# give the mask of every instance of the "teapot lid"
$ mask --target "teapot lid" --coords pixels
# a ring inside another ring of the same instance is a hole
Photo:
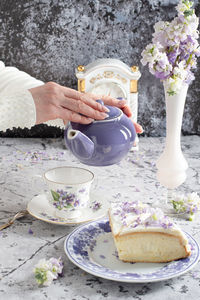
[[[114,106],[111,106],[105,105],[109,110],[109,112],[105,112],[108,114],[108,117],[103,120],[96,120],[96,122],[109,120],[114,119],[118,117],[122,114],[122,111],[118,108]],[[103,105],[104,105],[104,102],[101,100],[95,100],[98,102]]]

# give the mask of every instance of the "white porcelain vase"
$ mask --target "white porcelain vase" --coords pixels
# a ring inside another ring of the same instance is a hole
[[[183,84],[180,92],[172,96],[168,95],[165,84],[164,85],[165,94],[166,110],[166,134],[165,147],[163,152],[158,160],[156,164],[157,168],[157,179],[161,184],[169,189],[174,189],[181,185],[185,181],[186,177],[186,172],[188,165],[186,160],[182,152],[181,145],[181,132],[182,120],[184,109],[185,102],[188,88],[189,85]]]

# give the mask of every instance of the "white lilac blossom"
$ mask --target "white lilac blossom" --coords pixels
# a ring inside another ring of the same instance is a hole
[[[57,259],[52,257],[48,260],[44,259],[41,259],[35,267],[34,270],[35,277],[38,284],[38,285],[49,286],[52,282],[52,281],[56,279],[62,274],[63,264],[61,258]]]
[[[169,217],[165,216],[162,210],[158,208],[151,208],[151,213],[149,217],[145,220],[145,226],[148,227],[148,226],[155,227],[161,227],[165,229],[167,229],[173,227],[173,223],[171,221]]]
[[[194,192],[186,195],[182,194],[178,194],[174,195],[172,202],[171,200],[174,210],[178,213],[185,213],[189,215],[189,218],[188,218],[191,222],[194,218],[194,214],[199,210],[200,210],[200,198],[196,192]]]
[[[180,91],[182,84],[190,84],[193,79],[194,81],[194,76],[191,70],[197,67],[197,59],[200,55],[200,49],[198,41],[199,34],[198,29],[199,19],[195,14],[195,10],[192,8],[193,2],[187,0],[183,0],[175,7],[179,15],[170,22],[159,21],[155,24],[152,43],[146,46],[141,55],[142,55],[141,64],[149,66],[149,71],[157,78],[163,81],[166,87],[168,94],[172,96]]]

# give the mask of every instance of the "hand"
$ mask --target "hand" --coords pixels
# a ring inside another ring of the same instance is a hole
[[[132,115],[132,113],[130,107],[127,105],[125,100],[118,100],[115,98],[108,96],[98,96],[92,95],[97,99],[102,99],[104,103],[104,104],[112,106],[118,106],[124,113],[125,114],[129,117],[133,116]],[[137,123],[133,122],[133,123],[135,127],[136,133],[140,134],[143,133],[143,129],[142,126]]]
[[[118,100],[112,97],[108,96],[100,96],[94,95],[87,93],[81,93],[77,91],[60,85],[53,82],[50,82],[36,88],[28,89],[31,93],[35,103],[36,111],[36,124],[38,124],[51,120],[59,118],[63,120],[65,124],[69,121],[85,124],[89,124],[95,120],[102,120],[106,118],[108,111],[106,107],[95,101],[96,100],[101,98],[105,104],[112,105],[116,106],[120,108],[130,117],[131,112],[127,105],[125,100]],[[140,125],[136,124],[136,131],[139,133],[137,130]]]

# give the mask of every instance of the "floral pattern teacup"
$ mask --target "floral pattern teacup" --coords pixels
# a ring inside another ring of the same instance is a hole
[[[80,209],[88,206],[90,189],[94,178],[94,174],[90,171],[84,168],[72,167],[65,166],[63,167],[59,167],[46,171],[44,175],[44,178],[48,186],[50,193],[49,201],[51,205],[55,208],[55,212],[57,216],[69,218],[74,218],[80,215],[81,213]]]

